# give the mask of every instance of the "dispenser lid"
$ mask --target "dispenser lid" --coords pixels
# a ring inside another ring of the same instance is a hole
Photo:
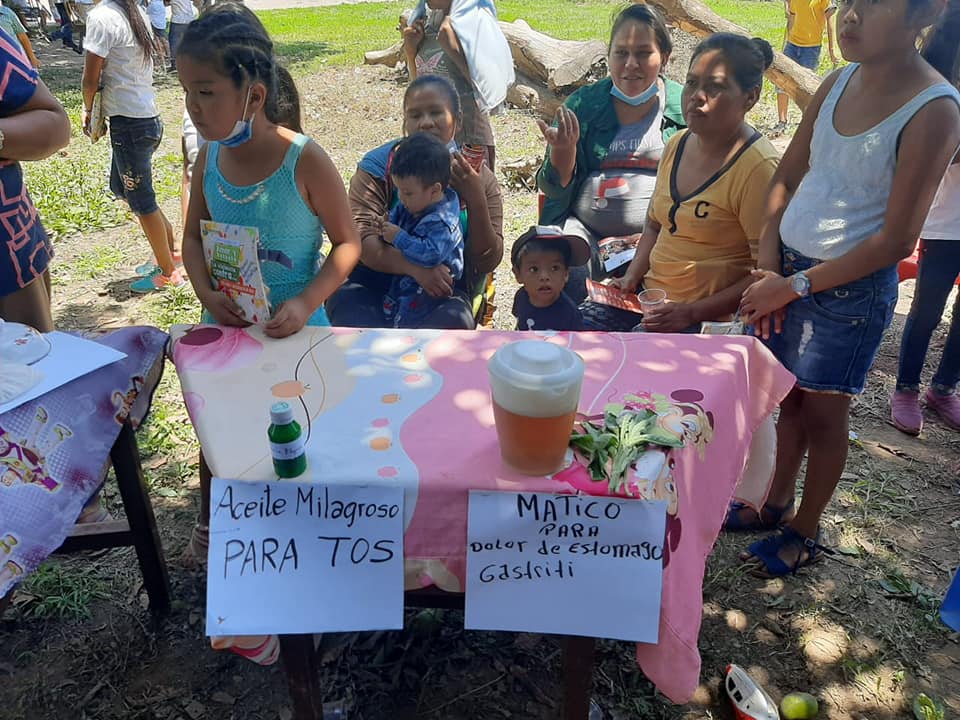
[[[0,363],[6,363],[28,365],[35,363],[47,355],[51,349],[51,344],[47,338],[35,329],[25,324],[0,320]]]
[[[563,388],[579,381],[583,373],[583,361],[578,354],[565,347],[550,342],[535,340],[523,340],[507,344],[498,349],[489,362],[489,369],[491,374],[509,384],[529,389]]]

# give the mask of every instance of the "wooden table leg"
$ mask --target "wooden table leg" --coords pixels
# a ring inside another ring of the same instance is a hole
[[[156,614],[167,614],[171,606],[169,580],[157,526],[144,478],[134,431],[128,420],[123,425],[110,453],[129,526],[133,536],[133,541],[149,599],[151,611]]]
[[[281,658],[285,669],[295,720],[323,720],[323,712],[313,635],[309,634],[279,635]]]
[[[595,649],[595,638],[572,636],[563,636],[561,641],[562,645],[562,672],[563,696],[561,717],[565,720],[588,720],[590,705],[593,689],[593,680]]]

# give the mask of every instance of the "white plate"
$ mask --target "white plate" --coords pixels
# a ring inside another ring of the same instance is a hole
[[[50,353],[51,347],[49,340],[35,329],[24,324],[0,320],[0,364],[15,364],[30,365],[40,360]]]

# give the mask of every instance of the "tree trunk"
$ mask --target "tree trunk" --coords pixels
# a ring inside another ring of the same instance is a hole
[[[534,30],[522,19],[513,23],[499,22],[510,47],[517,75],[516,85],[508,90],[507,101],[518,107],[533,110],[545,119],[551,119],[564,98],[575,89],[602,77],[606,74],[605,58],[607,49],[601,41],[568,41],[560,40]],[[405,60],[400,42],[389,48],[365,53],[363,62],[370,65],[380,64],[394,67]]]
[[[605,63],[606,47],[601,41],[568,41],[560,40],[534,30],[524,20],[518,20],[513,23],[499,22],[500,26],[509,44],[516,69],[531,78],[545,84],[552,92],[565,94],[604,75],[606,71]]]
[[[369,51],[364,54],[364,64],[371,65],[376,65],[380,64],[394,67],[400,62],[404,60],[402,44],[399,42],[386,49],[377,51]]]
[[[718,32],[731,32],[750,37],[749,33],[741,27],[721,17],[697,0],[654,0],[668,18],[682,30],[699,37],[703,37]],[[767,72],[769,79],[788,94],[802,110],[808,105],[822,80],[818,75],[802,67],[779,52],[775,51],[774,63]]]
[[[564,99],[553,92],[543,83],[533,79],[518,71],[515,84],[508,89],[506,101],[517,108],[533,110],[546,120],[551,120]]]

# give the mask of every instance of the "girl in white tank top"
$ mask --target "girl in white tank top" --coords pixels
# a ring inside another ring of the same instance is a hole
[[[785,523],[779,532],[754,544],[741,556],[754,574],[767,577],[787,574],[819,560],[823,551],[819,523],[843,471],[848,447],[849,399],[861,391],[893,311],[897,290],[896,262],[910,254],[945,170],[960,144],[960,93],[919,56],[915,44],[921,29],[937,21],[937,0],[841,0],[837,23],[840,48],[850,65],[829,77],[813,99],[772,181],[767,206],[767,222],[760,240],[758,280],[743,293],[742,313],[798,382],[780,406],[777,465],[767,504],[758,513],[744,507],[732,508],[726,525],[736,529],[773,529]],[[808,458],[803,498],[794,515],[795,478],[805,453]],[[958,37],[948,39],[955,58]]]

